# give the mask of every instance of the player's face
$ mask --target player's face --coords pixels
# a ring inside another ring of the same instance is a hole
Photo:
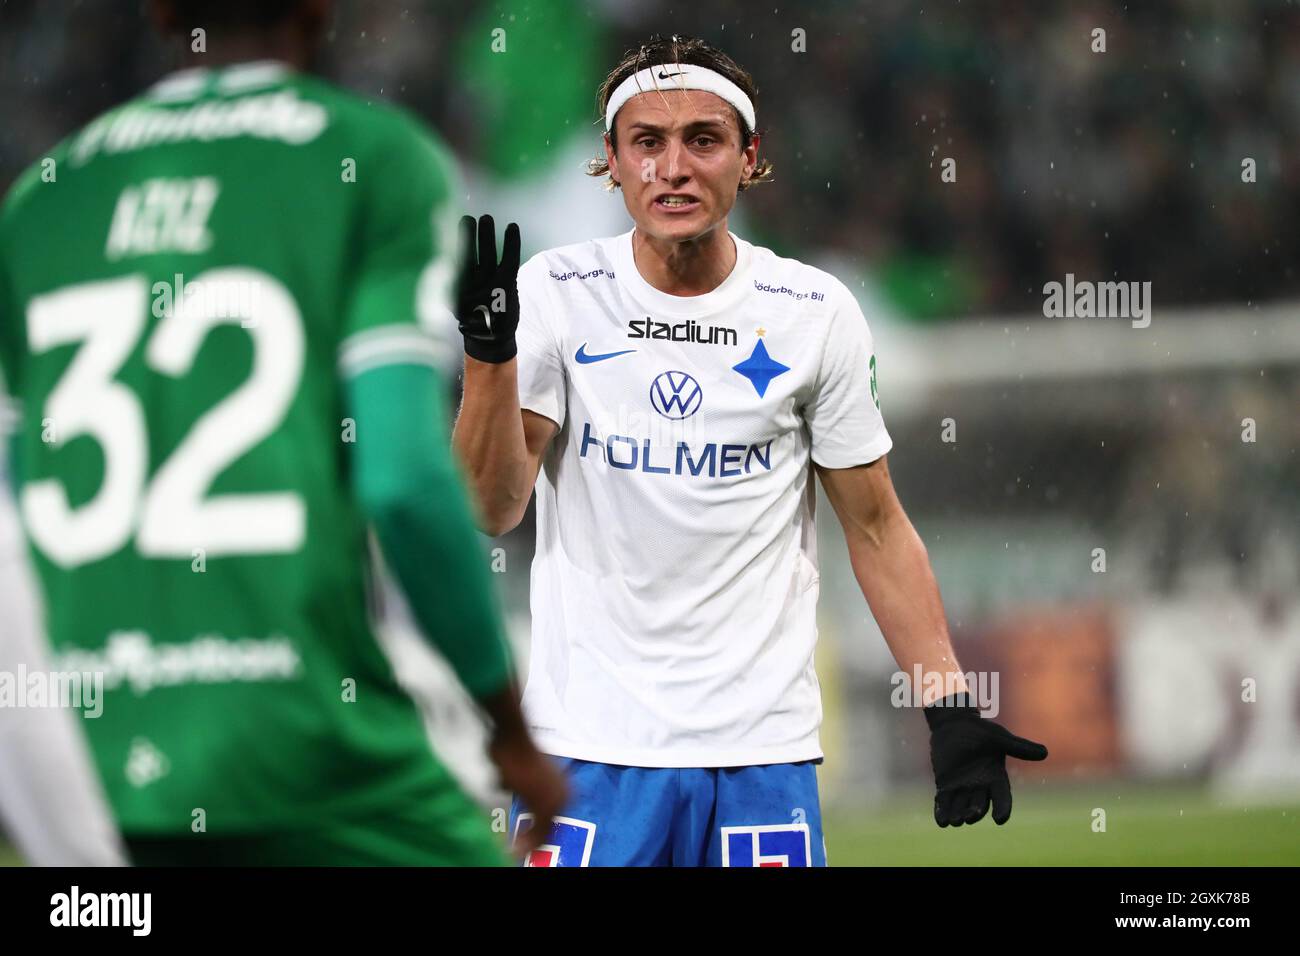
[[[649,237],[671,241],[691,241],[724,223],[736,199],[739,184],[751,175],[757,161],[758,137],[752,137],[750,145],[743,151],[735,110],[716,94],[695,90],[674,90],[661,93],[656,91],[632,97],[619,111],[616,120],[618,150],[616,156],[606,136],[607,159],[616,181],[621,185],[625,203],[640,233]]]

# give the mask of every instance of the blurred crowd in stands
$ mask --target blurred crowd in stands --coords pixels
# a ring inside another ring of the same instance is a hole
[[[824,248],[860,262],[900,312],[921,321],[1006,311],[1038,313],[1044,283],[1071,273],[1080,278],[1151,281],[1158,305],[1260,301],[1296,295],[1300,230],[1300,6],[1283,0],[1110,2],[827,0],[804,6],[721,0],[507,0],[477,3],[341,0],[322,72],[358,91],[399,101],[422,115],[448,138],[467,165],[522,179],[577,137],[598,148],[594,89],[622,52],[656,31],[702,36],[724,49],[757,77],[764,152],[776,163],[776,182],[745,194],[746,224],[756,240],[788,255]],[[136,92],[172,67],[138,0],[12,0],[0,7],[0,187],[77,125]],[[942,161],[955,159],[956,182],[941,182]],[[1254,182],[1242,182],[1245,159],[1254,160]]]

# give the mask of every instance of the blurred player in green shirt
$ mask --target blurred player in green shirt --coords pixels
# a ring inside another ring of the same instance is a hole
[[[55,669],[104,673],[103,716],[82,721],[118,822],[136,863],[489,864],[503,861],[502,842],[431,751],[419,715],[376,642],[367,611],[370,527],[421,625],[495,724],[491,752],[507,788],[531,791],[529,806],[559,807],[564,785],[522,729],[509,654],[446,437],[436,324],[447,321],[455,233],[454,164],[439,143],[401,111],[361,100],[303,74],[329,20],[327,0],[156,0],[158,26],[189,45],[202,27],[206,52],[188,54],[193,64],[80,130],[17,180],[0,211],[0,364],[23,419],[11,445],[18,503],[44,591]]]

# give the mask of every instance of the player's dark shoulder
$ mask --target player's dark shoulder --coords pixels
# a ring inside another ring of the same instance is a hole
[[[43,184],[57,183],[61,172],[66,173],[69,167],[68,158],[76,138],[80,133],[80,129],[42,153],[19,174],[0,198],[0,231],[24,214],[31,214],[42,199],[51,195],[51,191],[40,189]]]
[[[41,181],[42,165],[38,162],[26,168],[12,183],[0,201],[0,233],[16,219],[26,204],[36,196],[36,188]]]

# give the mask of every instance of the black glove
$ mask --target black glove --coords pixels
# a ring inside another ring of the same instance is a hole
[[[489,214],[478,219],[476,237],[475,219],[468,215],[461,218],[462,264],[455,290],[456,315],[467,355],[480,361],[496,364],[507,362],[517,354],[515,335],[519,320],[520,307],[516,280],[520,262],[520,232],[516,223],[506,226],[501,263],[497,263],[494,221]]]
[[[1042,761],[1049,753],[1043,745],[1014,735],[999,724],[981,717],[967,694],[958,694],[926,707],[923,711],[931,732],[931,760],[936,782],[934,811],[936,823],[941,827],[976,823],[985,816],[992,801],[994,823],[1002,826],[1011,816],[1012,798],[1005,762],[1007,756],[1025,760]]]

